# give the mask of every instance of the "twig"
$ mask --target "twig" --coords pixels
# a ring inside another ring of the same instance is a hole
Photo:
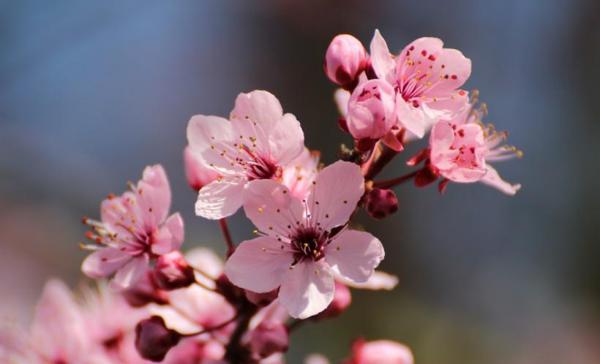
[[[235,250],[235,246],[232,239],[227,223],[226,219],[224,218],[223,218],[219,220],[219,224],[226,244],[227,246],[227,257],[231,256]]]

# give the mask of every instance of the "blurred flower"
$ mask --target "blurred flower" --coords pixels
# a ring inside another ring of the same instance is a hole
[[[381,340],[366,342],[362,340],[357,340],[352,347],[352,357],[344,363],[347,364],[413,364],[414,361],[413,356],[409,348],[397,342],[386,340]]]
[[[353,281],[366,282],[385,255],[380,241],[368,233],[344,228],[364,192],[364,181],[358,166],[348,162],[338,161],[319,172],[308,198],[302,201],[290,196],[288,188],[270,180],[258,181],[247,188],[244,207],[247,216],[264,235],[258,238],[242,242],[226,263],[225,272],[231,281],[238,286],[258,293],[271,291],[279,287],[278,301],[286,308],[291,316],[298,318],[307,318],[324,310],[334,298],[334,273]]]
[[[253,92],[238,95],[229,120],[215,116],[195,115],[189,122],[187,132],[189,145],[196,158],[219,174],[219,178],[200,189],[196,206],[196,214],[209,219],[220,219],[231,215],[237,211],[242,204],[243,189],[248,182],[264,179],[280,179],[284,168],[296,158],[304,149],[304,134],[297,119],[291,114],[283,114],[281,105],[275,96],[265,91],[251,91]]]
[[[121,196],[110,196],[101,203],[101,222],[84,218],[84,222],[94,229],[87,234],[98,246],[90,247],[97,250],[86,258],[82,265],[82,271],[87,275],[93,278],[107,277],[116,273],[113,279],[113,283],[120,288],[128,288],[140,280],[148,268],[148,261],[156,256],[168,253],[179,248],[184,238],[183,221],[181,216],[177,213],[167,217],[171,201],[171,193],[168,180],[164,170],[160,164],[144,169],[143,178],[131,191],[125,193]]]

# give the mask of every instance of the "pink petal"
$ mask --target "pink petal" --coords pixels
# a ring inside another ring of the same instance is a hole
[[[132,256],[115,248],[107,247],[98,250],[92,253],[83,261],[81,269],[82,269],[83,273],[92,278],[97,279],[109,276],[122,267],[132,258]]]
[[[274,237],[287,237],[292,229],[296,227],[298,221],[304,220],[304,209],[301,202],[292,196],[287,187],[273,180],[255,180],[248,183],[246,190],[244,192],[244,211],[246,215],[254,224],[259,230]]]
[[[342,117],[346,117],[348,108],[348,104],[351,94],[347,91],[341,88],[340,88],[335,91],[334,96],[334,100],[339,112]]]
[[[512,184],[507,182],[502,179],[497,171],[493,167],[488,164],[486,167],[487,171],[485,175],[481,178],[480,182],[497,189],[506,194],[511,196],[516,194],[516,192],[520,190],[522,184]]]
[[[270,237],[259,237],[254,239],[242,242],[231,256],[226,262],[224,271],[231,282],[237,286],[259,293],[265,293],[277,288],[280,284],[283,276],[290,266],[293,261],[293,255],[286,250],[281,250],[281,243],[275,239]]]
[[[333,299],[335,288],[335,284],[333,274],[329,268],[321,262],[304,261],[293,266],[293,268],[286,271],[282,278],[278,299],[292,317],[296,318],[303,319],[313,316],[323,311],[330,304]]]
[[[242,206],[242,193],[247,180],[240,178],[225,178],[218,179],[205,186],[200,189],[195,207],[196,215],[209,219],[217,220],[232,215]]]
[[[347,223],[350,216],[355,209],[357,204],[364,193],[364,179],[361,173],[360,167],[353,163],[342,161],[338,161],[323,169],[318,175],[313,186],[312,192],[309,198],[308,205],[311,210],[311,219],[316,222],[319,222],[321,227],[326,230],[333,227],[342,225]]]
[[[389,50],[386,42],[378,30],[376,29],[370,45],[370,61],[373,69],[378,77],[378,78],[386,80],[389,82],[393,78],[393,74],[396,64],[394,59]]]
[[[139,257],[131,259],[127,264],[118,270],[113,280],[113,284],[119,288],[124,289],[128,288],[132,286],[140,280],[148,268],[148,257],[145,255]]]
[[[346,230],[341,233],[326,247],[325,258],[328,264],[334,268],[341,276],[355,282],[366,282],[370,277],[385,255],[383,247],[380,241],[372,235],[366,232],[353,230]]]
[[[159,255],[166,254],[172,251],[179,249],[184,239],[184,223],[179,213],[171,215],[159,229],[157,233],[153,235],[153,239],[151,248],[153,253]]]
[[[161,165],[150,166],[145,168],[142,179],[137,186],[137,200],[140,216],[145,222],[147,229],[151,229],[156,227],[166,219],[171,203],[171,192],[169,183],[165,171]]]
[[[240,141],[251,141],[250,146],[257,151],[262,156],[269,156],[270,152],[269,137],[269,133],[273,130],[283,117],[283,111],[281,105],[276,97],[267,91],[260,90],[256,90],[249,93],[240,93],[236,99],[234,108],[230,114],[230,118],[236,134],[236,137],[240,136]]]
[[[304,135],[299,122],[294,115],[287,113],[281,119],[273,128],[269,133],[269,140],[270,154],[273,160],[279,162],[277,163],[284,166],[300,155],[304,148]]]
[[[443,48],[443,43],[439,38],[425,37],[414,41],[404,48],[399,58],[396,78],[401,79],[406,79],[415,74],[426,75],[426,79],[422,82],[430,82],[430,86],[424,91],[425,95],[431,97],[442,97],[447,96],[449,92],[455,90],[464,84],[469,77],[471,72],[471,60],[466,58],[459,50]]]
[[[212,168],[188,146],[184,150],[184,160],[185,172],[188,183],[194,190],[198,190],[202,187],[218,178],[219,174]]]
[[[398,277],[381,271],[374,271],[373,273],[367,281],[362,283],[357,283],[349,280],[342,277],[341,279],[343,283],[353,288],[372,290],[392,290],[397,286],[398,282]]]
[[[215,116],[197,115],[192,117],[188,124],[187,131],[188,144],[194,153],[196,157],[202,159],[204,164],[216,170],[221,174],[231,174],[241,169],[235,163],[232,167],[230,154],[234,154],[238,151],[234,144],[236,143],[239,137],[235,135],[234,129],[229,120]],[[222,154],[225,150],[226,154]]]

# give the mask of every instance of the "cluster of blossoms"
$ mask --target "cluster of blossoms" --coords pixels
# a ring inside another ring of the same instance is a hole
[[[151,360],[172,363],[282,363],[289,344],[289,333],[306,320],[316,322],[340,315],[351,303],[350,288],[391,290],[397,285],[397,277],[375,270],[384,257],[384,245],[371,233],[353,228],[352,216],[363,207],[373,218],[382,219],[398,210],[398,200],[392,188],[410,180],[419,188],[438,181],[442,193],[450,182],[469,183],[480,181],[513,196],[521,186],[504,182],[490,163],[522,154],[513,147],[501,145],[507,136],[482,123],[486,106],[476,106],[477,93],[460,89],[471,73],[471,61],[455,49],[446,49],[438,38],[421,38],[411,43],[397,55],[391,54],[382,36],[376,31],[368,52],[357,39],[347,34],[334,37],[326,53],[324,68],[329,79],[341,87],[335,94],[341,116],[338,125],[353,137],[353,148],[342,146],[340,160],[323,167],[318,153],[305,148],[302,126],[293,114],[285,113],[276,96],[261,90],[239,94],[228,118],[205,115],[192,116],[187,129],[188,144],[184,151],[185,172],[190,186],[198,192],[195,213],[202,218],[218,221],[228,248],[225,261],[207,249],[197,248],[183,254],[184,224],[179,213],[169,215],[171,192],[165,170],[159,165],[146,167],[141,180],[120,196],[111,195],[101,203],[100,220],[84,218],[89,242],[81,246],[92,251],[82,264],[82,271],[91,278],[109,280],[77,301],[63,284],[52,280],[45,288],[30,333],[12,339],[1,354],[17,363],[143,363]],[[413,355],[406,346],[387,340],[366,341],[359,339],[353,345],[346,364],[392,363],[413,364]],[[376,179],[385,166],[404,150],[404,144],[423,138],[429,132],[429,144],[405,162],[414,171],[387,181]],[[254,238],[234,244],[225,219],[241,209],[256,228]],[[326,357],[311,355],[306,363],[328,363]]]

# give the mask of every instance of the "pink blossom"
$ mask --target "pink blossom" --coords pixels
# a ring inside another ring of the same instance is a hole
[[[327,49],[324,64],[325,73],[331,81],[345,88],[352,88],[356,83],[358,75],[366,68],[367,62],[367,56],[365,48],[359,40],[352,36],[347,34],[340,34],[333,39]]]
[[[396,123],[395,106],[395,93],[394,89],[390,84],[383,80],[373,79],[359,84],[352,93],[347,108],[347,116],[346,120],[348,129],[355,139],[378,139],[384,136]]]
[[[386,340],[381,340],[366,342],[359,340],[353,344],[352,352],[352,358],[345,363],[348,364],[413,364],[414,362],[413,356],[409,348],[397,342]]]
[[[301,154],[295,159],[283,170],[282,183],[289,188],[292,195],[300,199],[302,199],[306,197],[318,172],[320,152],[310,150],[305,148]]]
[[[508,159],[520,156],[521,152],[510,146],[500,145],[506,138],[506,133],[496,132],[492,126],[483,126],[481,121],[485,108],[476,110],[469,104],[451,120],[443,120],[434,125],[430,138],[430,160],[434,172],[453,182],[464,183],[481,182],[498,189],[508,195],[513,195],[521,188],[520,184],[511,184],[501,179],[498,173],[489,163]]]
[[[319,172],[306,199],[300,200],[291,196],[288,188],[271,180],[258,181],[246,190],[245,213],[262,233],[261,237],[242,242],[226,263],[225,272],[234,285],[259,293],[271,291],[279,287],[278,302],[285,307],[290,315],[297,318],[307,318],[324,310],[334,297],[334,275],[340,275],[353,282],[364,282],[368,280],[374,269],[384,257],[383,247],[379,240],[368,233],[345,228],[364,191],[364,180],[358,166],[348,162],[338,161]]]
[[[410,132],[420,138],[424,135],[428,128],[438,121],[441,117],[451,115],[461,107],[467,100],[467,92],[458,89],[469,79],[471,71],[471,61],[459,51],[454,49],[443,48],[443,42],[437,38],[426,37],[417,39],[404,48],[397,57],[390,54],[387,44],[377,29],[370,45],[372,67],[378,78],[387,82],[396,90],[396,111],[399,123]]]
[[[217,116],[195,115],[189,122],[187,132],[189,145],[194,155],[219,174],[219,178],[201,188],[196,203],[196,214],[209,219],[219,219],[232,215],[241,207],[244,187],[250,182],[265,179],[281,180],[282,170],[304,150],[304,136],[298,120],[291,114],[283,114],[282,107],[275,96],[265,91],[253,91],[240,94],[237,98],[229,120]]]
[[[167,217],[171,200],[171,193],[168,180],[164,170],[160,164],[145,168],[142,180],[121,196],[110,196],[101,203],[101,222],[85,219],[84,222],[92,227],[94,231],[88,232],[88,237],[97,244],[96,251],[87,257],[82,264],[82,269],[85,274],[93,278],[107,277],[115,274],[113,282],[117,287],[128,288],[137,282],[147,270],[149,260],[156,256],[168,253],[179,248],[184,238],[183,220],[178,213]]]
[[[188,183],[193,190],[198,191],[204,186],[217,179],[219,175],[215,170],[203,162],[202,158],[195,154],[188,145],[184,150],[184,164],[185,172]]]

